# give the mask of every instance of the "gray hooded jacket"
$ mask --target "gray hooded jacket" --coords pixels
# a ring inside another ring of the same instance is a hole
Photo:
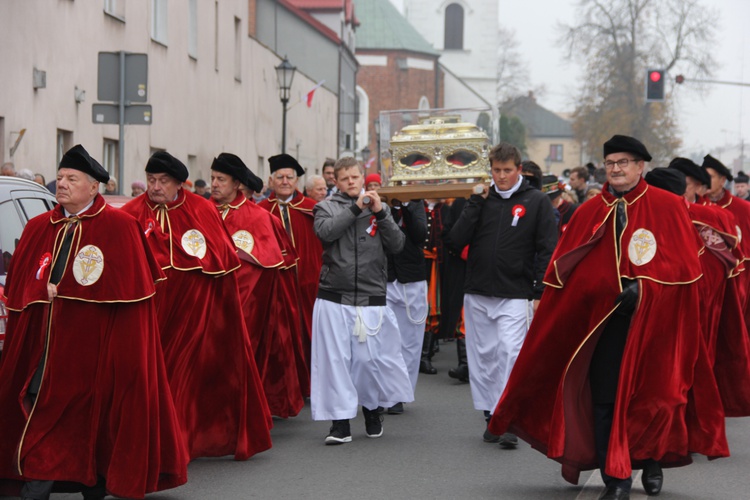
[[[397,254],[404,248],[405,236],[394,221],[388,207],[384,203],[382,210],[374,215],[368,207],[362,210],[356,205],[356,200],[341,192],[337,192],[328,200],[318,203],[314,208],[314,231],[323,244],[323,263],[320,276],[318,298],[347,305],[366,306],[386,305],[387,261],[386,252]]]

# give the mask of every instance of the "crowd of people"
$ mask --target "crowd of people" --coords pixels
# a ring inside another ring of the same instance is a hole
[[[108,205],[99,191],[117,192],[116,180],[79,144],[64,154],[55,179],[56,208],[28,222],[14,255],[5,287],[9,320],[0,366],[0,493],[44,500],[54,491],[79,491],[89,500],[111,495],[133,498],[186,483],[188,463],[195,458],[229,456],[242,461],[271,447],[272,417],[296,417],[309,397],[312,419],[332,422],[325,445],[352,442],[351,421],[361,410],[368,439],[383,436],[383,413],[402,415],[413,401],[419,374],[437,374],[431,361],[441,339],[455,341],[458,363],[447,375],[470,385],[474,408],[483,414],[482,440],[515,449],[519,437],[561,464],[563,478],[576,484],[581,471],[599,468],[606,487],[601,499],[629,499],[632,469],[643,469],[642,484],[649,496],[661,492],[665,468],[690,464],[694,452],[714,458],[728,456],[724,417],[750,416],[750,275],[743,264],[750,255],[748,181],[708,154],[701,165],[677,157],[665,168],[645,169],[652,158],[640,140],[618,134],[603,145],[603,168],[587,165],[571,170],[569,187],[523,158],[515,146],[502,142],[490,150],[490,184],[478,184],[467,198],[381,201],[379,174],[366,175],[355,158],[326,159],[321,176],[307,176],[303,195],[298,184],[305,170],[290,154],[271,156],[268,187],[234,154],[223,152],[212,161],[210,183],[197,179],[190,191],[187,166],[167,152],[154,153],[145,166],[145,180],[132,183],[132,199],[119,210]],[[734,180],[737,197],[724,187]]]

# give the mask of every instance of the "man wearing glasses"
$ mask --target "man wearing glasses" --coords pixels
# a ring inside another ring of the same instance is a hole
[[[662,468],[691,464],[691,451],[713,457],[728,456],[722,407],[701,334],[698,280],[701,276],[699,254],[703,249],[682,198],[648,185],[641,177],[650,155],[640,140],[617,134],[603,145],[607,181],[601,194],[576,210],[556,249],[545,276],[546,290],[504,393],[489,425],[492,433],[514,432],[548,456],[562,463],[562,477],[576,485],[581,471],[599,468],[606,487],[600,499],[629,499],[632,468],[643,468],[642,485],[649,496],[658,494],[663,484]],[[588,311],[575,323],[563,321],[571,310]]]
[[[297,189],[299,177],[305,174],[305,170],[292,155],[282,154],[268,158],[271,174],[269,181],[272,194],[257,205],[270,212],[281,220],[291,240],[298,255],[297,275],[300,294],[300,314],[302,318],[303,345],[309,369],[313,306],[317,295],[319,275],[322,264],[322,246],[313,229],[313,209],[316,204],[314,200],[305,196]],[[304,396],[309,396],[309,386],[304,389]]]

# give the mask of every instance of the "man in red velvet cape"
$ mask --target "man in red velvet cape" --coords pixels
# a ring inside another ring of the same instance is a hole
[[[233,455],[236,460],[242,460],[271,447],[270,430],[271,420],[256,365],[240,302],[236,271],[241,266],[234,244],[214,206],[207,200],[182,188],[188,176],[187,168],[169,153],[157,151],[147,162],[147,192],[126,204],[122,210],[136,217],[142,224],[147,240],[168,280],[157,288],[156,305],[167,373],[183,435],[191,458]]]
[[[285,259],[274,229],[276,218],[246,198],[241,189],[243,185],[257,192],[262,191],[262,181],[249,170],[239,157],[230,153],[222,153],[214,159],[211,168],[211,200],[218,210],[235,244],[242,263],[237,273],[241,300],[246,324],[250,333],[256,360],[271,414],[280,417],[296,416],[305,404],[297,373],[292,332],[285,322],[281,322],[271,315],[273,303],[279,301],[285,292],[279,288],[289,285],[279,279]]]
[[[297,274],[299,285],[300,307],[306,357],[309,368],[313,305],[317,295],[319,275],[322,264],[322,246],[313,229],[313,208],[317,202],[302,195],[297,189],[298,178],[306,172],[294,158],[286,153],[268,158],[271,174],[269,184],[273,192],[269,197],[257,204],[280,219],[292,241],[298,257]]]
[[[714,369],[727,416],[738,417],[750,415],[750,373],[750,339],[747,326],[750,322],[750,272],[747,268],[747,260],[750,256],[750,214],[750,203],[733,195],[724,187],[727,181],[732,181],[733,177],[728,168],[710,155],[705,155],[702,168],[710,176],[710,185],[706,198],[729,214],[733,215],[739,240],[739,250],[742,254],[745,270],[729,282],[723,308],[716,348],[716,361]],[[744,317],[744,321],[738,320],[738,310]]]
[[[180,437],[179,425],[170,395],[158,333],[154,297],[156,281],[165,279],[150,250],[135,219],[110,207],[98,193],[99,184],[107,182],[109,175],[79,144],[64,154],[58,170],[56,196],[59,206],[29,221],[15,252],[5,291],[10,312],[7,338],[0,368],[0,479],[0,494],[21,494],[22,499],[48,499],[55,482],[82,483],[66,487],[82,490],[86,499],[103,499],[106,492],[119,497],[142,498],[147,493],[186,483],[187,453]]]
[[[641,177],[645,162],[651,159],[644,145],[632,137],[615,136],[603,146],[608,179],[601,195],[582,205],[574,214],[559,243],[545,277],[546,289],[509,381],[490,423],[491,433],[515,432],[537,449],[563,464],[563,478],[577,484],[580,471],[600,467],[607,489],[601,499],[629,499],[632,467],[644,467],[642,482],[648,494],[658,494],[664,477],[661,468],[689,464],[692,451],[712,457],[728,456],[723,413],[700,330],[700,308],[697,282],[701,276],[699,257],[702,245],[691,223],[684,201],[673,194],[649,187]],[[571,310],[588,311],[575,323],[561,321]]]

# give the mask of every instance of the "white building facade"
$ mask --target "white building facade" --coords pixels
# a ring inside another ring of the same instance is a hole
[[[445,85],[445,108],[473,107],[484,104],[497,105],[497,52],[499,40],[498,0],[404,0],[404,13],[406,18],[429,43],[440,52],[440,63],[449,70]],[[451,73],[464,82],[454,82]]]
[[[71,146],[80,143],[113,174],[117,175],[122,193],[128,194],[131,181],[145,178],[143,170],[151,153],[165,149],[188,165],[191,179],[209,179],[212,159],[221,152],[231,152],[243,158],[248,167],[266,180],[268,173],[267,158],[281,151],[282,111],[275,69],[285,54],[277,54],[248,35],[251,9],[247,0],[55,0],[0,2],[0,161],[13,161],[17,169],[28,168],[53,180],[60,157]],[[150,125],[127,125],[121,146],[118,125],[93,123],[92,105],[97,103],[98,52],[145,53],[148,57],[147,104],[152,106]],[[311,107],[305,106],[305,95],[316,81],[299,70],[294,78],[287,117],[286,150],[312,171],[337,145],[338,96],[323,87],[317,91]],[[118,163],[120,146],[125,154],[122,169]]]

